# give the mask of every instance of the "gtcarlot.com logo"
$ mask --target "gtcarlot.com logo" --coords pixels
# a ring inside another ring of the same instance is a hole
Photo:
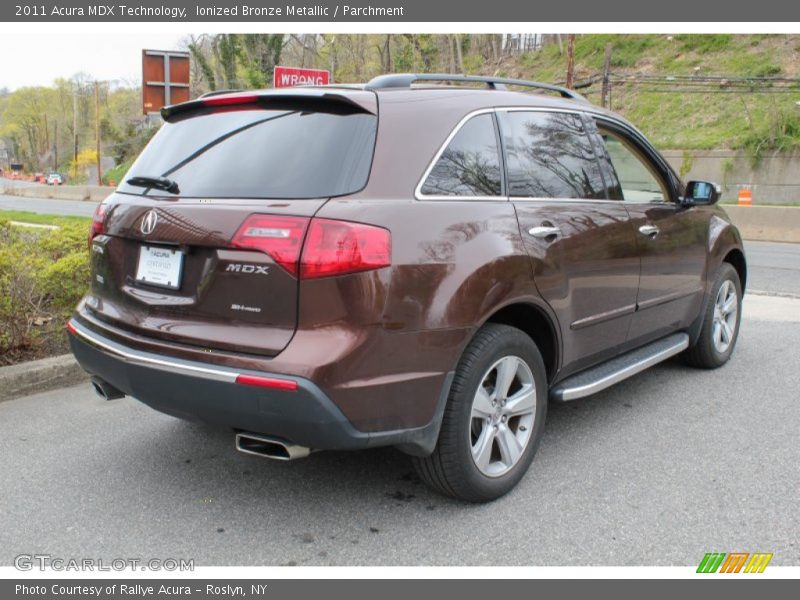
[[[737,552],[735,553],[706,553],[695,572],[699,573],[763,573],[773,556],[773,553],[755,553]]]
[[[162,559],[154,558],[145,559],[139,558],[114,558],[110,559],[94,558],[72,558],[56,557],[45,554],[22,554],[15,557],[14,562],[15,568],[22,571],[40,570],[67,571],[102,571],[194,571],[194,559],[186,559],[166,558]]]

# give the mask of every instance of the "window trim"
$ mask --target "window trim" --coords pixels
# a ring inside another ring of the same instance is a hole
[[[599,130],[605,128],[618,137],[622,138],[640,154],[642,159],[649,162],[666,184],[669,197],[662,201],[641,202],[621,200],[627,204],[644,205],[676,205],[681,194],[682,182],[672,168],[639,130],[617,119],[602,114],[592,114],[591,116],[595,121]],[[610,162],[611,160],[607,150],[603,144],[602,149]]]

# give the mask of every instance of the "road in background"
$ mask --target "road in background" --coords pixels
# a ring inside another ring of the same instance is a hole
[[[749,271],[747,287],[756,293],[765,292],[771,294],[780,294],[800,298],[800,244],[761,242],[745,242],[745,252]]]
[[[442,498],[421,485],[405,456],[391,449],[356,452],[321,452],[287,464],[235,452],[232,432],[220,432],[164,416],[129,398],[108,402],[96,398],[88,384],[0,403],[0,564],[10,565],[18,553],[43,553],[60,557],[154,557],[193,558],[199,565],[697,565],[707,551],[774,552],[773,565],[800,565],[800,488],[797,390],[800,386],[800,323],[762,321],[746,301],[740,341],[731,363],[713,371],[691,369],[671,360],[592,397],[564,404],[550,403],[544,439],[530,471],[514,492],[489,505],[469,505]],[[753,296],[761,301],[800,302]]]
[[[80,201],[48,199],[23,197],[2,194],[0,197],[0,210],[14,210],[62,216],[79,216],[92,217],[97,203],[89,201]]]

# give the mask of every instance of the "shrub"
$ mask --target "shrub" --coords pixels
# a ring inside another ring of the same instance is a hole
[[[64,224],[55,230],[22,228],[0,221],[0,364],[7,364],[66,351],[66,341],[63,332],[63,324],[89,286],[89,255],[86,245],[86,229],[81,224]]]

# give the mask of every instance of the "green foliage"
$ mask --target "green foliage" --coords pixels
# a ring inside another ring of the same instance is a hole
[[[787,109],[779,109],[769,112],[765,119],[751,129],[749,133],[741,140],[740,147],[746,150],[750,156],[754,166],[758,165],[766,152],[788,152],[800,149],[800,117],[795,107]]]
[[[702,53],[719,52],[730,48],[733,42],[734,36],[730,34],[683,34],[675,36],[675,40],[680,44],[681,51],[692,51]]]
[[[0,364],[7,364],[67,350],[62,325],[89,286],[89,258],[86,246],[86,228],[84,224],[66,223],[56,230],[33,229],[15,226],[4,220],[0,220]]]
[[[693,155],[688,151],[684,150],[682,154],[682,161],[680,166],[679,173],[680,177],[683,178],[691,171],[694,161]]]

